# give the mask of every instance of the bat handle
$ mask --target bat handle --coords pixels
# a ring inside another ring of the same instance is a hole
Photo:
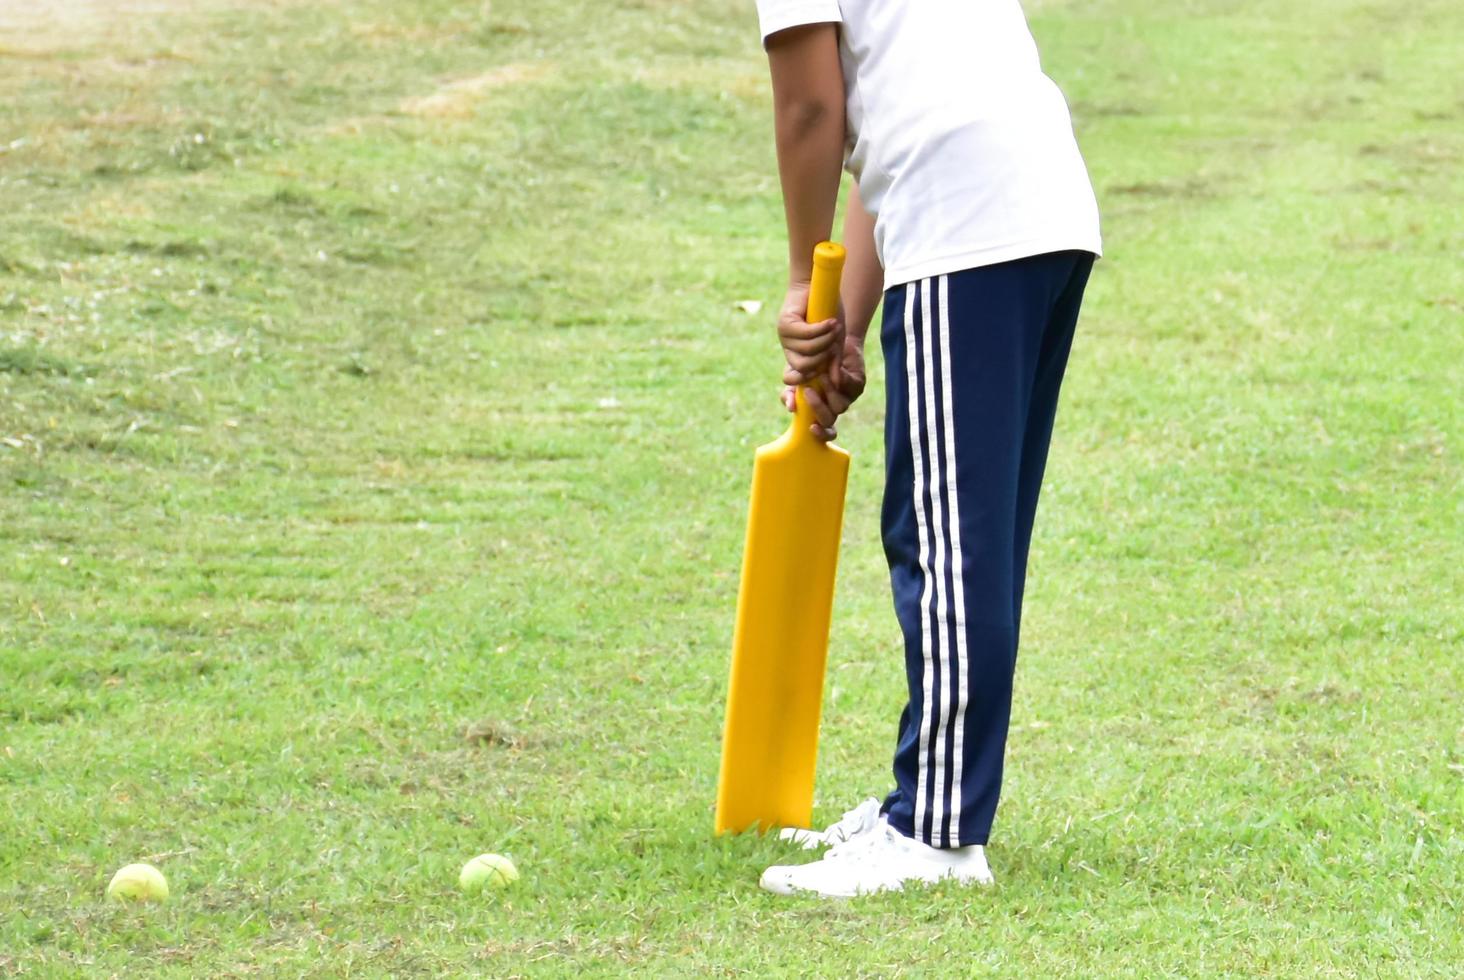
[[[846,256],[844,247],[834,242],[826,241],[815,246],[806,321],[814,323],[834,317],[838,310],[841,276]],[[794,426],[796,435],[807,436],[818,421],[804,399],[806,386],[799,386],[796,395],[796,408]],[[823,378],[815,378],[811,383],[818,391],[823,392]],[[842,351],[835,351],[832,356],[842,356]]]

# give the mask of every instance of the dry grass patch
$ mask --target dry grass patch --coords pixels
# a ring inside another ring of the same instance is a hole
[[[425,119],[469,120],[488,94],[511,86],[535,82],[553,75],[556,66],[547,62],[522,62],[502,65],[479,74],[442,83],[432,92],[403,99],[392,113],[366,116],[353,116],[330,125],[325,131],[329,135],[358,135],[371,127],[389,124],[393,116],[406,116]]]
[[[465,118],[470,116],[478,103],[486,93],[508,86],[539,80],[551,71],[552,66],[545,62],[507,64],[476,75],[446,83],[427,95],[409,98],[400,103],[399,112],[414,116],[444,118]]]
[[[121,53],[117,46],[148,37],[156,38],[166,18],[180,15],[197,15],[224,9],[258,7],[287,7],[299,4],[303,0],[0,0],[0,57],[44,57],[106,46],[105,54],[115,56]]]
[[[87,49],[105,43],[125,42],[155,27],[158,19],[171,14],[196,11],[205,6],[223,6],[222,0],[26,0],[0,4],[0,56],[41,57]]]

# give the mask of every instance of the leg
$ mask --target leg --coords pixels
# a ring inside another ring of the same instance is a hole
[[[986,841],[961,838],[960,813],[995,807],[1015,652],[1012,612],[1013,532],[1022,425],[1025,415],[1027,346],[1021,330],[1027,320],[1003,275],[980,269],[911,283],[897,304],[887,299],[884,332],[890,405],[886,425],[888,467],[883,534],[897,612],[905,638],[910,701],[904,713],[895,762],[897,789],[887,804],[894,829],[938,848]]]
[[[1030,396],[1027,422],[1019,473],[1014,575],[1015,590],[1014,621],[1019,633],[1028,555],[1040,489],[1043,479],[1061,386],[1073,338],[1084,291],[1094,260],[1089,253],[1076,253],[1076,260],[1070,277],[1055,302],[1043,337]]]
[[[1019,522],[1027,425],[1046,328],[1077,259],[1070,253],[1024,260],[921,281],[892,290],[887,297],[883,337],[889,381],[886,427],[887,481],[883,525],[896,609],[905,638],[910,701],[902,717],[894,767],[897,787],[885,804],[893,828],[937,848],[986,843],[999,792],[1016,651],[1019,558]]]
[[[887,382],[885,428],[886,477],[882,513],[882,536],[890,572],[895,611],[905,642],[909,699],[900,717],[894,765],[895,788],[883,805],[893,827],[912,837],[918,776],[924,764],[921,758],[925,673],[922,634],[930,627],[922,609],[928,601],[924,577],[925,507],[922,491],[917,492],[915,460],[909,435],[912,415],[906,369],[913,370],[920,356],[907,350],[907,328],[919,314],[920,282],[888,289],[884,298],[881,336]],[[926,472],[922,466],[919,473],[922,487]]]

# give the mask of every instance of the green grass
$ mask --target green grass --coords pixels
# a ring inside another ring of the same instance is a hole
[[[1464,960],[1464,732],[1461,728],[1464,372],[1464,98],[1456,56],[1464,15],[1457,3],[1041,2],[1029,6],[1047,67],[1068,92],[1105,215],[1106,240],[1074,354],[1034,549],[1006,791],[990,853],[1000,884],[821,905],[763,895],[756,873],[783,852],[769,840],[708,838],[751,448],[780,429],[773,332],[734,303],[775,300],[783,247],[763,67],[750,3],[564,2],[179,3],[175,13],[66,20],[67,0],[0,28],[0,952],[0,972],[27,975],[771,975],[1452,976]],[[840,430],[854,457],[826,701],[819,818],[883,790],[904,680],[877,537],[882,391],[877,383]],[[175,898],[162,909],[115,908],[101,898],[112,869],[147,858],[169,874]],[[494,900],[457,893],[459,863],[485,849],[513,854],[525,879]]]

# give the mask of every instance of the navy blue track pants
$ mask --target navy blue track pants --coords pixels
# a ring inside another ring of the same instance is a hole
[[[883,806],[894,829],[938,848],[987,843],[1000,789],[1029,544],[1060,388],[1093,255],[1076,251],[1047,254],[925,279],[892,288],[885,293],[882,338],[887,376],[886,484],[881,525],[897,615],[904,637],[910,701],[901,715],[894,767],[896,787]]]

